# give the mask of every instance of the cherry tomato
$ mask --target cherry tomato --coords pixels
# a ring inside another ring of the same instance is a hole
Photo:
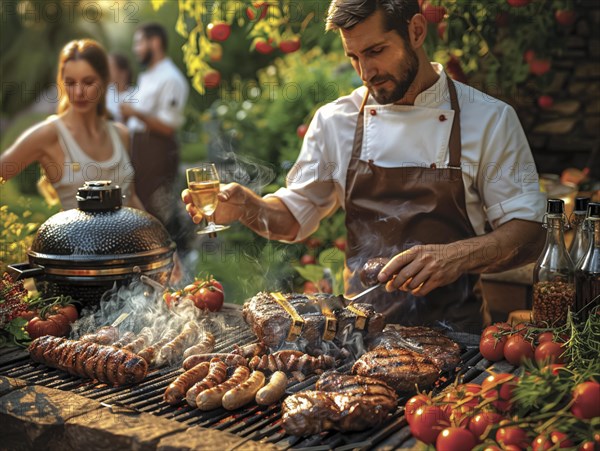
[[[533,451],[545,451],[550,449],[553,445],[550,439],[547,434],[541,434],[536,437],[532,443],[532,447]]]
[[[550,439],[553,445],[554,445],[558,444],[559,448],[559,449],[573,447],[574,445],[572,441],[570,440],[566,434],[560,431],[552,431],[550,434]]]
[[[200,288],[193,296],[193,300],[196,307],[203,310],[207,309],[214,312],[220,310],[223,304],[224,300],[224,296],[222,291],[212,286]]]
[[[540,344],[544,342],[550,341],[550,342],[554,341],[554,333],[550,331],[549,331],[541,333],[537,337],[538,343],[540,343]]]
[[[495,323],[485,328],[481,336],[484,337],[490,335],[498,334],[502,332],[510,331],[511,327],[508,323],[504,322],[498,322],[500,323]]]
[[[408,423],[411,424],[415,414],[419,408],[423,406],[431,403],[431,399],[427,395],[423,394],[419,394],[410,398],[405,405],[404,415]]]
[[[490,445],[492,446],[488,446],[482,451],[502,451],[501,448],[498,447],[494,445]]]
[[[492,335],[482,336],[479,344],[479,348],[481,353],[483,357],[492,362],[500,361],[500,360],[504,359],[504,350],[505,344],[507,340],[505,336],[499,340]]]
[[[578,451],[598,451],[600,448],[600,446],[597,447],[595,443],[591,441],[586,441],[579,446]]]
[[[316,260],[314,256],[308,254],[304,254],[300,259],[300,263],[301,265],[316,264]]]
[[[474,416],[470,422],[468,428],[479,440],[486,438],[490,431],[492,427],[496,426],[504,417],[498,413],[494,412],[482,412]]]
[[[515,334],[508,339],[504,347],[504,354],[507,361],[514,365],[518,365],[525,359],[532,359],[534,356],[534,349],[532,343],[519,334]]]
[[[498,373],[487,377],[482,384],[482,396],[485,398],[495,398],[492,404],[499,410],[503,412],[510,410],[512,406],[512,391],[518,379],[514,375],[506,373]]]
[[[565,369],[565,364],[560,363],[554,363],[556,364],[551,364],[546,366],[541,369],[542,372],[549,371],[550,371],[552,375],[557,376],[561,373],[561,369]],[[564,372],[567,370],[563,371],[563,374],[567,374]]]
[[[410,430],[414,437],[427,444],[432,444],[436,442],[437,437],[442,430],[450,425],[449,421],[446,415],[440,407],[432,405],[424,405],[417,410],[410,425]]]
[[[163,299],[165,302],[168,308],[171,308],[179,304],[179,302],[181,299],[182,295],[181,291],[169,292],[168,291],[163,294]]]
[[[565,351],[564,346],[558,343],[551,341],[544,341],[546,342],[541,342],[534,352],[535,360],[540,363],[542,362],[553,363],[564,363],[564,359],[563,355]]]
[[[59,324],[53,321],[48,320],[44,320],[38,317],[35,317],[27,323],[26,329],[30,337],[33,339],[46,335],[60,336],[59,335],[61,331]]]
[[[513,426],[507,427],[502,427],[497,430],[496,435],[496,441],[502,445],[503,445],[506,450],[506,446],[512,445],[518,447],[522,449],[526,449],[530,443],[526,433],[523,429]]]
[[[588,381],[579,384],[575,387],[572,393],[573,401],[571,408],[573,415],[580,419],[590,419],[596,417],[600,417],[600,384],[592,381]]]
[[[469,451],[476,446],[477,441],[473,433],[466,429],[455,427],[450,427],[443,430],[438,436],[436,442],[436,451],[460,451],[462,450]]]

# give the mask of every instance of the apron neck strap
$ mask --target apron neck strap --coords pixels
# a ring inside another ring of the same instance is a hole
[[[449,167],[458,168],[460,167],[461,153],[461,139],[460,116],[460,111],[455,84],[447,74],[446,76],[450,99],[451,107],[454,112],[454,117],[449,140]]]

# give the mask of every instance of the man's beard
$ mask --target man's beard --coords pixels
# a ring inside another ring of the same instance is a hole
[[[140,60],[140,64],[145,67],[149,65],[153,58],[153,53],[151,49],[148,49],[141,59]]]
[[[416,54],[412,48],[407,48],[407,63],[404,68],[400,68],[400,73],[404,72],[404,76],[400,80],[390,75],[384,76],[376,77],[369,82],[369,93],[378,103],[382,105],[395,103],[400,100],[405,96],[416,77],[418,72],[418,59]],[[372,88],[372,85],[389,80],[395,85],[391,91],[383,90],[376,90]]]

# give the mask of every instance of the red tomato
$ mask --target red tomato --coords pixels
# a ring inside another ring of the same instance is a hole
[[[541,333],[537,336],[537,340],[540,344],[544,342],[550,341],[550,342],[554,341],[554,333],[550,331],[549,331]]]
[[[492,362],[501,361],[504,357],[504,350],[506,339],[506,337],[501,338],[503,339],[497,340],[492,334],[487,336],[482,336],[479,344],[479,348],[481,353],[483,357]]]
[[[552,431],[550,434],[550,439],[553,445],[557,445],[558,444],[559,449],[573,447],[574,445],[573,443],[568,437],[565,433],[558,431]]]
[[[542,372],[547,371],[551,371],[552,375],[557,376],[560,374],[561,370],[565,368],[565,364],[561,364],[555,363],[557,364],[553,364],[547,365],[541,369]]]
[[[436,442],[436,451],[458,451],[462,450],[469,451],[476,446],[477,442],[476,438],[469,430],[456,427],[450,427],[443,430],[438,436]]]
[[[509,410],[512,406],[512,392],[517,380],[516,376],[506,373],[499,373],[497,374],[488,376],[482,383],[482,396],[485,398],[495,398],[492,404],[499,410],[504,412]]]
[[[228,39],[231,33],[231,28],[229,24],[222,22],[215,22],[213,23],[209,23],[206,28],[208,39],[215,41],[224,41]]]
[[[316,260],[314,256],[308,254],[304,254],[300,259],[300,263],[301,265],[316,264]]]
[[[30,337],[33,339],[46,335],[59,336],[61,331],[59,324],[53,321],[47,320],[43,320],[39,317],[35,317],[27,323],[26,329]]]
[[[549,438],[547,434],[541,434],[536,437],[532,443],[532,447],[533,451],[545,451],[550,449],[553,445]]]
[[[522,7],[527,5],[532,1],[530,0],[507,0],[507,2],[510,6],[517,7]]]
[[[68,321],[71,323],[75,322],[79,317],[79,315],[76,307],[72,304],[68,304],[58,309],[60,310],[57,311],[66,317],[67,317]]]
[[[504,347],[504,356],[508,362],[514,365],[519,365],[525,359],[533,359],[534,355],[534,349],[532,343],[519,334],[515,334],[508,339]]]
[[[306,134],[308,130],[308,125],[304,124],[300,124],[297,128],[296,132],[297,136],[301,139],[303,139]]]
[[[586,441],[579,446],[578,451],[598,451],[600,448],[600,446],[596,446],[595,442],[590,441]]]
[[[413,419],[415,414],[419,408],[423,406],[431,403],[431,399],[426,395],[422,394],[418,394],[410,398],[405,405],[404,412],[405,417],[409,425]]]
[[[555,18],[558,24],[565,26],[570,26],[574,24],[576,19],[576,14],[573,10],[569,10],[560,9],[555,12]]]
[[[268,54],[272,53],[275,49],[276,48],[272,46],[272,40],[270,37],[268,41],[264,40],[258,40],[255,45],[255,48],[258,53],[264,54]]]
[[[495,334],[498,334],[502,332],[510,331],[512,328],[508,323],[504,322],[500,322],[489,326],[484,329],[481,336],[483,337],[492,336],[499,336]],[[505,334],[504,337],[506,337]]]
[[[498,447],[494,445],[490,445],[492,446],[488,446],[482,451],[502,451],[501,448]]]
[[[204,75],[203,82],[205,87],[209,89],[213,89],[218,87],[220,85],[221,81],[221,75],[219,71],[215,70],[210,70]]]
[[[207,309],[210,311],[219,311],[222,307],[224,300],[224,295],[222,291],[212,286],[204,286],[199,289],[196,293],[192,295],[194,303],[196,307],[203,310]]]
[[[476,415],[471,420],[468,427],[471,432],[479,439],[484,439],[490,431],[492,427],[496,426],[504,417],[498,413],[494,412],[483,412]]]
[[[547,59],[538,59],[534,58],[528,62],[529,66],[530,73],[539,76],[543,75],[549,71],[551,67],[551,62]]]
[[[414,437],[427,444],[432,444],[436,442],[437,437],[442,430],[450,425],[449,421],[446,415],[440,407],[432,405],[424,405],[417,410],[414,415],[410,426],[410,430]]]
[[[574,389],[572,393],[573,403],[571,407],[571,411],[577,418],[584,419],[590,419],[596,417],[600,417],[600,383],[589,381],[578,384]]]
[[[66,316],[61,313],[58,313],[47,316],[47,320],[55,322],[59,327],[59,331],[58,336],[64,336],[68,334],[70,330],[70,324],[69,320]]]
[[[280,50],[284,53],[291,53],[295,52],[300,49],[301,45],[301,42],[299,38],[295,38],[293,39],[285,40],[280,42],[279,46]]]
[[[554,103],[554,100],[552,96],[548,95],[543,95],[538,98],[537,102],[541,109],[548,109],[552,107]]]
[[[446,9],[442,6],[435,6],[426,1],[424,1],[422,5],[422,15],[426,18],[429,23],[440,23],[443,19],[446,13]]]
[[[526,433],[523,429],[513,426],[503,427],[498,429],[496,433],[496,441],[505,447],[512,445],[518,447],[522,449],[526,449],[530,443]]]
[[[565,347],[558,343],[550,341],[545,341],[540,344],[535,350],[534,354],[536,362],[560,363],[564,363],[565,359],[562,356],[565,351]]]
[[[343,237],[338,237],[338,238],[334,240],[334,246],[343,252],[345,252],[346,248],[346,239]]]

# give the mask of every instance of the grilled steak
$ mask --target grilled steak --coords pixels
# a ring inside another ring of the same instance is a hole
[[[406,340],[422,348],[422,353],[434,361],[442,371],[448,371],[453,370],[460,364],[461,358],[461,351],[459,345],[438,331],[427,327],[406,327],[394,325],[386,327],[382,334],[372,338],[368,344],[369,351],[379,348],[393,349],[391,348],[404,347],[401,340]]]
[[[292,395],[285,399],[282,406],[283,413],[282,418],[283,426],[287,433],[300,436],[317,434],[325,430],[334,429],[341,431],[359,431],[378,426],[397,407],[397,398],[394,390],[381,381],[372,378],[331,373],[322,377],[317,384],[317,390],[303,392]]]
[[[368,287],[375,285],[379,282],[377,277],[379,273],[383,268],[390,260],[390,258],[378,257],[376,258],[372,258],[367,261],[360,270],[359,275],[360,280],[363,286]]]
[[[355,312],[347,309],[338,297],[327,295],[321,295],[285,294],[284,297],[304,321],[299,343],[303,344],[304,350],[312,354],[318,354],[323,352],[322,339],[325,329],[327,317],[322,312],[322,304],[326,303],[333,314],[338,320],[334,341],[339,340],[354,330],[358,316]],[[246,302],[242,311],[245,321],[252,329],[258,338],[270,348],[279,349],[287,339],[292,325],[292,318],[275,300],[269,293],[261,292]],[[364,313],[367,319],[364,332],[367,336],[380,333],[385,325],[384,315],[376,312],[370,304],[353,304],[353,309]]]
[[[84,378],[92,378],[111,385],[120,385],[139,382],[147,375],[147,363],[140,357],[128,351],[111,346],[101,345],[93,342],[75,341],[60,337],[44,336],[32,341],[29,347],[30,356],[33,360]]]
[[[432,385],[439,377],[440,369],[436,363],[427,356],[401,347],[389,348],[379,347],[362,355],[355,363],[352,368],[352,374],[374,377],[382,380],[399,392],[405,392],[414,391],[416,383],[421,389]]]

